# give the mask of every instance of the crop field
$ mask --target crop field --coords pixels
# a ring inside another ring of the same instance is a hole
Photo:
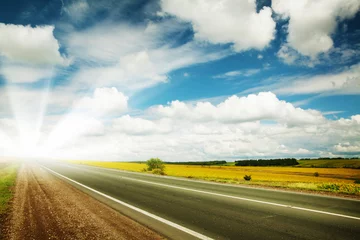
[[[0,218],[3,213],[5,213],[8,208],[9,201],[11,200],[12,194],[11,189],[14,185],[15,184],[16,176],[18,165],[17,163],[12,163],[0,162]]]
[[[249,167],[227,166],[208,166],[180,165],[166,164],[165,173],[170,176],[175,176],[195,179],[199,179],[227,183],[257,185],[286,188],[340,193],[358,195],[360,196],[360,185],[354,182],[360,178],[360,169],[338,168],[316,168],[294,167]],[[141,172],[146,168],[146,163],[111,162],[89,161],[69,161],[73,163],[132,171]],[[243,179],[244,175],[251,175],[251,181],[246,181]]]

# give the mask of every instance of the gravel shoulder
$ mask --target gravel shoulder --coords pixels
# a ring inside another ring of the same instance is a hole
[[[142,239],[163,239],[163,237],[138,223],[103,204],[52,175],[37,165],[27,164],[23,164],[19,171],[15,190],[15,194],[12,206],[12,210],[4,232],[3,239]]]

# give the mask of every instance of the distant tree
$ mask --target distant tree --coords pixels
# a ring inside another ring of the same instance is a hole
[[[313,174],[315,177],[319,177],[319,174],[320,173],[316,172]]]
[[[146,163],[148,167],[147,170],[149,171],[153,171],[154,169],[158,169],[162,171],[162,173],[165,169],[165,166],[163,161],[161,159],[157,158],[152,158],[148,160],[147,161]]]

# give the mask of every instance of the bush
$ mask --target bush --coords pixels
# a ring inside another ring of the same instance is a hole
[[[357,179],[353,182],[356,184],[360,184],[360,179]]]
[[[147,161],[146,163],[148,167],[147,170],[149,171],[153,171],[154,169],[158,169],[162,171],[164,171],[165,167],[165,166],[162,160],[158,158],[152,158],[148,160]]]
[[[319,174],[320,173],[316,172],[313,174],[315,177],[319,177]]]
[[[251,180],[251,175],[245,175],[244,178],[244,180],[249,181]]]
[[[156,168],[157,169],[153,169],[152,172],[154,174],[161,175],[165,175],[165,173],[162,169]]]

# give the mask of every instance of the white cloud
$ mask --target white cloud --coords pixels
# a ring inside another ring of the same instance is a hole
[[[63,7],[63,11],[68,15],[73,22],[80,22],[87,16],[89,9],[90,9],[87,1],[85,0],[78,0],[80,1],[75,1],[68,5]]]
[[[196,39],[201,40],[208,41],[215,44],[219,44],[233,43],[235,52],[245,51],[251,49],[263,49],[274,39],[275,31],[275,23],[271,16],[272,13],[271,8],[265,7],[257,13],[255,0],[247,1],[227,0],[223,1],[213,0],[203,1],[205,0],[161,0],[162,11],[174,15],[182,20],[191,22],[194,30]]]
[[[257,87],[248,89],[238,94],[246,94],[264,91],[271,91],[278,95],[312,94],[318,94],[305,100],[295,102],[296,106],[307,104],[312,100],[319,97],[333,95],[337,95],[356,94],[360,93],[360,87],[359,83],[360,75],[360,64],[356,64],[348,67],[341,68],[327,73],[309,75],[307,74],[288,76],[279,75],[264,80],[263,83],[260,82]]]
[[[277,51],[277,55],[282,61],[288,65],[294,65],[310,67],[314,67],[317,65],[329,65],[352,64],[355,59],[360,55],[360,51],[352,46],[344,44],[339,47],[334,47],[324,53],[319,54],[316,58],[312,58],[308,56],[301,55],[298,51],[289,46],[290,45],[286,43],[282,44],[278,52]]]
[[[308,155],[312,153],[312,152],[308,150],[303,148],[299,148],[295,153],[295,154],[300,155]]]
[[[227,123],[237,123],[254,121],[259,120],[273,120],[292,125],[318,123],[324,121],[324,119],[320,112],[313,110],[304,110],[300,108],[295,108],[292,104],[279,100],[276,95],[270,92],[263,92],[256,95],[251,94],[245,97],[232,96],[215,106],[208,102],[199,102],[194,106],[178,101],[172,101],[169,106],[160,105],[151,109],[150,112],[161,116],[183,119],[188,119],[194,121],[217,121]]]
[[[223,74],[216,75],[212,78],[219,78],[230,79],[235,77],[240,76],[248,77],[256,74],[260,72],[262,70],[260,69],[246,69],[244,70],[230,71]]]
[[[345,1],[341,0],[331,0],[333,1],[323,0],[316,1],[306,0],[288,1],[286,0],[276,0],[272,1],[272,9],[284,19],[289,18],[287,42],[289,46],[297,51],[301,54],[315,59],[319,53],[328,52],[333,46],[333,41],[331,36],[334,32],[339,21],[353,18],[360,8],[360,2],[357,0],[349,0]]]
[[[85,116],[72,114],[66,116],[56,124],[54,128],[49,134],[47,138],[44,142],[44,149],[51,155],[52,151],[60,149],[66,146],[70,146],[78,141],[82,137],[87,137],[100,136],[105,133],[105,128],[102,122],[92,117]]]
[[[25,26],[21,25],[6,24],[0,23],[0,46],[0,54],[6,57],[9,61],[30,64],[66,64],[67,60],[59,54],[59,44],[53,34],[54,26],[37,26],[33,28],[29,25]]]
[[[289,103],[279,100],[272,93],[261,93],[240,98],[236,97],[230,98],[215,106],[209,103],[199,102],[193,105],[180,102],[173,103],[169,106],[164,106],[166,114],[157,112],[153,108],[136,117],[127,115],[114,119],[111,124],[105,124],[93,117],[71,113],[61,119],[61,115],[54,118],[46,117],[41,139],[38,149],[44,149],[43,154],[53,157],[79,159],[122,160],[142,160],[156,156],[168,161],[183,161],[269,157],[304,157],[324,155],[324,151],[335,156],[342,155],[357,154],[353,151],[360,136],[360,114],[345,119],[333,120],[324,119],[319,112],[292,107]],[[5,120],[0,122],[4,128],[10,129],[12,122]]]
[[[168,133],[172,130],[171,123],[168,119],[161,119],[155,122],[155,121],[146,120],[146,119],[130,117],[131,116],[127,115],[124,116],[113,120],[113,128],[118,131],[131,135],[140,135],[159,134],[163,134]]]
[[[277,56],[284,62],[289,65],[291,65],[293,64],[301,58],[301,57],[298,52],[293,49],[286,44],[283,44],[277,53]],[[311,61],[307,61],[310,63],[311,65]]]
[[[146,26],[134,26],[123,24],[107,24],[101,23],[82,31],[73,31],[66,35],[66,38],[62,39],[66,45],[70,54],[85,62],[97,63],[101,63],[101,65],[109,65],[118,63],[120,57],[139,52],[144,51],[144,49],[155,49],[161,42],[162,34],[155,30],[153,26],[158,26],[155,24],[150,23]],[[175,22],[170,24],[172,27],[170,31],[175,30],[179,27]]]
[[[350,143],[351,142],[346,142],[344,143],[340,143],[334,146],[333,150],[338,154],[352,155],[350,154],[359,155],[360,153],[360,142]]]
[[[75,109],[76,111],[85,112],[90,114],[94,116],[101,116],[107,114],[118,114],[127,111],[127,104],[128,98],[123,93],[119,92],[116,88],[112,87],[113,88],[97,88],[94,92],[93,97],[83,97],[78,103]]]
[[[82,85],[86,83],[85,87],[89,85],[96,86],[109,86],[113,85],[125,90],[134,90],[144,88],[167,81],[167,77],[163,71],[155,64],[153,62],[146,51],[143,51],[127,55],[121,58],[119,62],[114,66],[94,68],[82,68],[74,77],[75,84]]]
[[[193,64],[210,61],[221,58],[227,54],[225,52],[215,53],[205,53],[195,45],[192,42],[175,48],[164,47],[151,50],[135,52],[122,56],[116,63],[105,67],[101,67],[83,68],[73,76],[73,82],[81,87],[84,86],[92,86],[101,87],[115,86],[125,92],[138,90],[152,86],[160,83],[164,83],[168,81],[167,73]]]
[[[296,80],[287,84],[284,88],[283,85],[274,90],[276,93],[283,94],[312,94],[317,93],[340,94],[353,94],[360,93],[360,86],[359,82],[360,78],[360,65],[357,64],[343,70],[342,72],[329,74],[324,74],[310,77],[302,78]]]
[[[71,69],[65,69],[63,78],[72,81],[68,86],[58,86],[54,89],[28,89],[10,86],[6,94],[1,88],[0,115],[8,119],[0,119],[0,152],[10,153],[13,146],[19,151],[22,144],[31,153],[41,152],[30,150],[37,144],[48,156],[55,157],[119,160],[143,160],[156,156],[168,161],[223,159],[234,159],[242,157],[262,157],[317,156],[323,152],[331,154],[349,154],[357,151],[360,132],[360,115],[330,121],[323,117],[327,113],[299,108],[288,102],[280,100],[275,94],[264,92],[243,97],[218,97],[212,103],[208,100],[189,102],[174,101],[167,105],[155,106],[143,112],[139,110],[128,111],[128,96],[141,89],[172,80],[167,76],[172,71],[196,64],[216,60],[233,53],[230,49],[205,43],[200,40],[222,44],[231,43],[236,51],[265,48],[274,37],[275,25],[268,7],[256,14],[255,1],[171,1],[163,0],[162,5],[164,11],[179,18],[170,18],[164,14],[161,21],[136,26],[103,22],[79,31],[72,27],[61,29],[68,34],[59,34],[59,40],[70,55],[76,57],[76,72],[74,76]],[[59,52],[60,45],[53,35],[53,26],[37,27],[1,24],[0,33],[10,33],[8,38],[0,38],[0,52],[3,60],[0,72],[10,83],[33,83],[41,79],[51,78],[57,65],[67,65],[67,60]],[[300,76],[287,81],[281,80],[273,85],[267,85],[273,92],[283,94],[327,93],[332,94],[359,93],[359,66],[356,65],[331,74],[312,76]],[[296,48],[297,41],[289,42],[282,46],[289,48],[277,53],[291,64],[299,62],[310,51],[326,51],[315,44],[309,49]],[[81,0],[65,7],[64,11],[75,24],[87,18],[88,6],[86,0]],[[261,69],[243,69],[220,74],[214,78],[248,77],[258,73]],[[195,33],[195,40],[201,41],[178,42],[173,36],[187,31],[189,24],[178,19],[192,23]],[[358,53],[332,48],[326,52],[338,51],[349,59]],[[339,20],[349,17],[348,13],[338,13]],[[289,41],[291,24],[294,18],[290,15]],[[262,54],[257,54],[257,59],[263,59]],[[63,115],[66,110],[70,111],[67,115]],[[89,96],[81,97],[86,92]],[[130,115],[120,116],[126,112]],[[190,76],[185,72],[184,77]]]
[[[185,31],[187,25],[173,19],[165,19],[158,23],[149,22],[147,25],[139,25],[135,26],[123,24],[118,25],[101,23],[80,32],[71,32],[67,37],[62,39],[65,44],[70,55],[77,57],[77,63],[81,65],[80,70],[72,76],[72,81],[76,88],[80,87],[82,89],[87,86],[98,87],[105,87],[114,86],[127,94],[134,91],[169,81],[167,75],[171,71],[195,64],[216,60],[224,57],[230,54],[232,50],[226,49],[217,49],[192,41],[179,44],[175,40],[171,41],[167,38],[180,31]]]
[[[6,64],[2,66],[0,70],[0,74],[4,76],[6,80],[10,83],[32,83],[42,79],[48,79],[53,77],[54,73],[54,69],[51,67],[40,67],[24,65],[23,65]]]
[[[341,127],[339,128],[346,127],[355,127],[360,126],[360,115],[354,115],[350,117],[352,118],[346,119],[342,118],[336,121],[334,127]],[[360,132],[360,129],[356,129],[359,130]]]

